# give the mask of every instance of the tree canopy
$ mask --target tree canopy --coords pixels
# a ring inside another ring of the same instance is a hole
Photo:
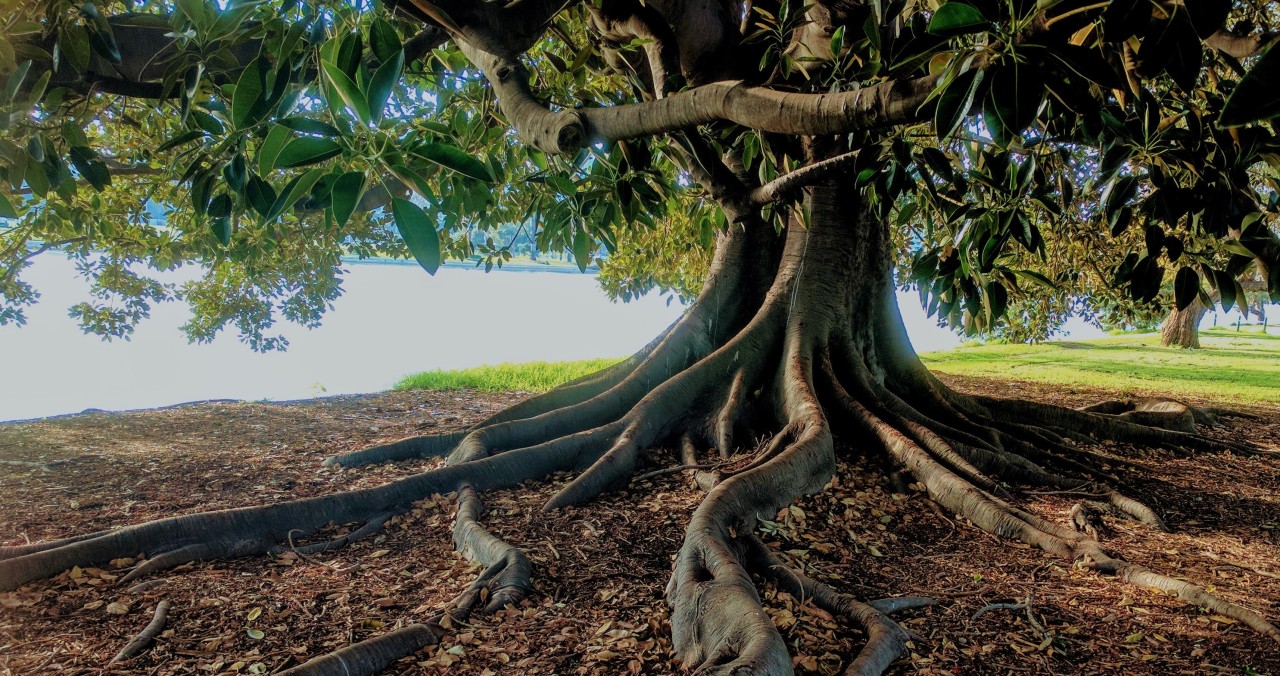
[[[0,72],[8,73],[0,151],[7,180],[0,212],[16,220],[0,235],[6,273],[0,285],[0,322],[19,322],[38,291],[23,283],[20,269],[39,251],[58,249],[76,256],[97,300],[72,309],[87,332],[125,336],[155,302],[183,298],[195,311],[188,335],[205,341],[230,323],[258,350],[283,345],[269,330],[277,316],[312,325],[341,292],[339,256],[413,255],[429,272],[449,257],[501,264],[508,243],[470,237],[514,222],[535,232],[541,249],[570,249],[583,267],[600,245],[616,257],[606,273],[612,292],[633,296],[655,284],[693,295],[714,236],[732,221],[690,173],[700,154],[736,152],[762,203],[781,229],[803,160],[789,132],[844,132],[850,156],[839,162],[893,214],[901,283],[917,285],[929,313],[971,332],[1003,331],[1015,337],[1042,336],[1071,308],[1130,316],[1161,300],[1183,306],[1214,289],[1228,308],[1238,292],[1234,279],[1260,256],[1270,288],[1277,289],[1274,234],[1280,141],[1265,120],[1278,112],[1270,88],[1280,57],[1268,52],[1275,4],[1110,2],[837,3],[725,5],[711,22],[740,36],[729,40],[691,25],[662,26],[652,12],[697,13],[619,3],[410,4],[210,3],[190,0],[174,4],[41,2],[14,8],[4,19]],[[174,289],[151,274],[188,262],[205,266],[202,278]],[[738,79],[707,80],[717,68]]]

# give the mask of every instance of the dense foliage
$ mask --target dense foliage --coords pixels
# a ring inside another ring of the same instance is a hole
[[[391,8],[360,3],[242,2],[221,9],[207,1],[99,3],[50,0],[5,10],[0,69],[6,75],[0,148],[4,179],[0,213],[14,219],[0,234],[0,323],[20,322],[39,293],[22,281],[22,270],[37,253],[58,249],[75,258],[94,299],[71,309],[86,331],[125,337],[156,302],[183,299],[194,308],[189,337],[205,341],[230,324],[258,350],[284,346],[269,330],[278,317],[313,325],[341,292],[341,256],[414,256],[429,272],[451,257],[491,267],[511,258],[510,241],[493,234],[516,223],[544,251],[569,250],[584,268],[598,249],[609,253],[605,288],[625,299],[657,286],[690,297],[701,281],[714,233],[729,221],[683,171],[701,143],[739,155],[743,172],[764,184],[799,166],[800,148],[788,137],[733,125],[712,125],[657,137],[592,144],[572,155],[546,154],[512,134],[484,77],[440,31]],[[891,130],[853,132],[845,142],[860,153],[851,171],[897,225],[900,283],[916,286],[929,313],[970,332],[998,331],[1017,339],[1044,337],[1072,312],[1124,322],[1157,315],[1160,301],[1184,306],[1214,289],[1228,309],[1242,292],[1236,280],[1258,257],[1267,258],[1280,199],[1280,143],[1270,123],[1254,123],[1279,113],[1271,86],[1280,68],[1280,50],[1263,50],[1277,17],[1274,3],[1083,1],[976,0],[935,6],[903,1],[857,5],[815,44],[811,13],[796,3],[755,3],[742,18],[752,80],[798,92],[838,91],[927,74],[935,84],[919,118]],[[527,52],[531,88],[556,107],[605,106],[651,98],[653,74],[636,60],[653,41],[592,30],[604,10],[579,2],[559,12]],[[176,285],[161,273],[187,263],[201,266],[195,280]],[[1280,292],[1280,265],[1256,273]],[[682,77],[668,72],[667,90],[678,91]],[[778,228],[791,206],[772,207]]]

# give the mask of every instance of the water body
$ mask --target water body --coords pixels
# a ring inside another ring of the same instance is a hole
[[[448,265],[430,278],[415,264],[349,263],[344,293],[316,330],[281,323],[279,331],[291,341],[287,352],[255,353],[228,331],[208,344],[189,344],[178,328],[190,317],[183,303],[162,304],[128,341],[109,342],[81,333],[66,308],[88,298],[85,284],[66,257],[45,254],[24,275],[43,294],[40,303],[29,310],[27,327],[0,326],[0,353],[5,357],[0,379],[0,421],[78,412],[86,409],[123,410],[210,399],[284,400],[385,390],[408,372],[459,368],[506,361],[561,360],[624,356],[636,351],[681,314],[682,306],[655,293],[627,304],[609,301],[591,274],[503,270],[488,273],[463,265]],[[914,293],[903,293],[899,299],[912,342],[920,352],[955,347],[961,340],[925,316]],[[1081,324],[1071,335],[1079,340],[1097,333]]]

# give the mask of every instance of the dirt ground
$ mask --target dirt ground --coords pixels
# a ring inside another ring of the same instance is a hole
[[[801,501],[761,527],[767,540],[808,573],[862,599],[925,594],[938,603],[898,617],[915,638],[894,673],[1005,673],[1280,674],[1280,647],[1232,621],[1151,591],[1125,586],[1020,544],[999,540],[941,513],[920,493],[892,494],[878,466],[849,459],[826,491]],[[192,564],[151,578],[141,589],[112,585],[137,560],[127,559],[72,571],[0,596],[0,674],[91,673],[272,673],[356,641],[426,618],[463,589],[478,572],[450,548],[453,500],[437,495],[392,521],[382,535],[316,558],[288,555]],[[435,460],[345,470],[320,466],[327,455],[408,436],[462,428],[522,396],[450,392],[405,392],[287,404],[219,403],[118,414],[94,413],[0,426],[0,541],[19,545],[199,510],[230,508],[378,484],[434,466]],[[679,674],[671,655],[668,616],[662,593],[687,519],[701,497],[687,476],[666,473],[580,508],[545,514],[540,506],[568,477],[485,495],[487,527],[526,551],[535,565],[535,595],[523,606],[459,626],[442,642],[398,663],[393,672],[413,674]],[[1168,535],[1117,520],[1105,545],[1131,560],[1208,586],[1218,594],[1280,622],[1280,457],[1195,456],[1113,446],[1102,450],[1135,462],[1141,471],[1128,473],[1130,493],[1156,507],[1176,532]],[[762,594],[802,673],[839,673],[861,644],[861,635],[815,607],[764,585]],[[1118,393],[1070,391],[1028,384],[947,378],[958,389],[1084,405]],[[1280,451],[1279,403],[1215,431]],[[124,665],[105,665],[146,623],[162,598],[173,603],[167,628],[151,651]],[[1038,512],[1065,521],[1072,497],[1024,492],[1021,501]],[[992,603],[1028,601],[1029,608],[980,610]]]

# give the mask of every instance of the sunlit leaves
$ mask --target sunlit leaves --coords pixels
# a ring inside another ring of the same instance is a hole
[[[368,100],[353,80],[334,63],[322,62],[321,66],[328,83],[343,105],[351,109],[361,121],[368,122],[371,118],[369,109]],[[335,106],[335,101],[329,100],[330,106],[336,110],[341,106]]]

